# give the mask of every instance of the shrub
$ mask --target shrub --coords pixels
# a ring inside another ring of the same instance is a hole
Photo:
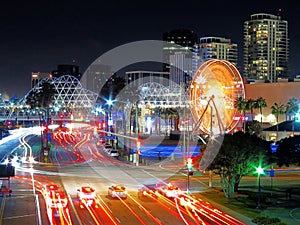
[[[259,216],[255,218],[251,221],[258,224],[259,225],[288,225],[284,223],[278,218],[272,218],[265,216]]]

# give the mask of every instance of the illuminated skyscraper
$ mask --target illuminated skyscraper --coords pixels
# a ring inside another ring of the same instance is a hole
[[[163,56],[164,62],[168,62],[164,65],[163,70],[165,72],[170,72],[170,79],[178,84],[183,82],[187,84],[192,73],[192,61],[193,55],[192,53],[195,43],[197,43],[197,36],[195,32],[191,30],[185,29],[176,29],[171,31],[163,33],[163,40],[165,43],[163,50]]]
[[[250,20],[244,22],[244,77],[256,80],[263,80],[271,82],[276,82],[280,78],[289,78],[288,69],[289,46],[288,29],[288,22],[281,19],[281,16],[261,13],[251,15]]]
[[[212,59],[221,59],[226,60],[237,66],[237,61],[238,53],[237,44],[233,44],[230,39],[219,37],[201,37],[199,41],[199,47],[198,52],[201,61],[206,61]]]
[[[39,72],[32,72],[31,77],[31,88],[32,88],[39,83],[42,79],[47,78],[52,78],[52,74],[51,73]]]

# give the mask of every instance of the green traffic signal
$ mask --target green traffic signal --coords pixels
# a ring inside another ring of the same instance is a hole
[[[192,159],[190,158],[188,158],[187,161],[187,165],[185,166],[189,169],[192,169],[193,165],[192,163]]]

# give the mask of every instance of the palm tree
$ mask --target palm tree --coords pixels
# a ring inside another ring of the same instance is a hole
[[[26,100],[26,104],[30,106],[31,109],[40,108],[44,110],[45,110],[46,113],[45,118],[46,116],[47,125],[49,122],[49,107],[52,102],[54,99],[54,95],[56,94],[56,90],[54,85],[52,82],[48,81],[44,81],[41,85],[40,87],[34,89],[27,95]]]
[[[245,110],[250,110],[252,122],[254,118],[253,117],[253,110],[255,107],[255,105],[256,101],[250,98],[251,99],[248,99],[246,103],[247,105],[247,109]]]
[[[276,132],[277,130],[276,140],[277,142],[278,136],[278,121],[279,115],[285,114],[284,113],[284,105],[280,103],[275,102],[271,107],[271,112],[276,118]]]
[[[298,101],[297,99],[293,97],[294,98],[289,99],[288,103],[286,105],[286,113],[291,113],[293,116],[292,131],[293,137],[294,135],[294,128],[296,113],[298,112],[299,108]]]
[[[247,105],[247,101],[242,97],[238,97],[235,101],[235,108],[240,111],[244,119],[243,120],[243,130],[245,133],[246,128],[245,117],[245,112],[248,108]]]
[[[261,97],[260,96],[257,100],[256,98],[256,103],[260,111],[261,119],[261,127],[262,125],[262,109],[267,107],[267,104],[265,99]]]
[[[31,109],[39,108],[42,109],[45,113],[45,121],[48,126],[50,122],[49,111],[50,104],[53,102],[56,91],[54,84],[50,81],[46,80],[40,86],[34,89],[27,95],[26,100],[26,104],[30,106]],[[45,151],[50,151],[50,149],[48,141],[48,130],[46,129],[43,131],[41,131],[41,144],[40,161],[44,162],[48,162],[49,159],[48,156],[49,155],[45,155]],[[43,134],[46,138],[45,142],[44,144]],[[46,146],[43,145],[46,144]]]

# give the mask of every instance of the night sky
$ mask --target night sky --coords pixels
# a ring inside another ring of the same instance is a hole
[[[280,8],[282,18],[288,21],[289,25],[290,51],[290,67],[291,74],[300,74],[300,4],[289,0],[280,1],[268,0],[241,1],[237,4],[233,1],[192,1],[188,0],[154,1],[89,1],[47,1],[1,1],[0,14],[0,43],[1,47],[0,80],[0,93],[11,97],[16,94],[20,98],[30,90],[31,71],[49,72],[55,70],[58,64],[77,64],[83,74],[90,64],[105,52],[120,45],[135,41],[148,40],[162,40],[163,32],[179,28],[193,29],[199,37],[214,36],[230,38],[233,43],[237,43],[240,57],[243,53],[243,21],[250,19],[250,14],[259,13],[266,13],[277,14]],[[240,58],[240,63],[239,67],[242,68],[242,58]]]

